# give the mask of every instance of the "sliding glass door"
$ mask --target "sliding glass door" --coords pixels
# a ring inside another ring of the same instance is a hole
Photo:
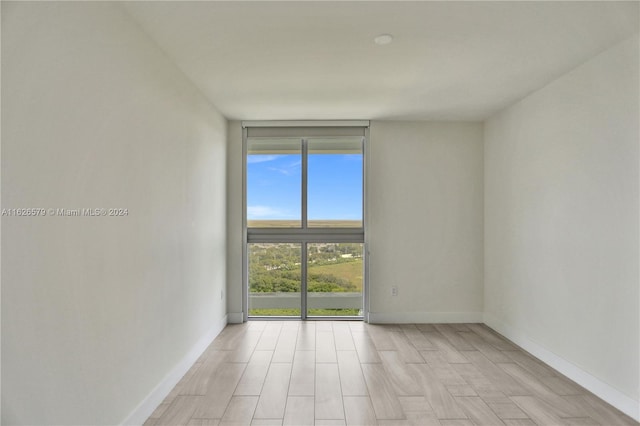
[[[248,317],[293,317],[305,319],[315,317],[337,317],[362,318],[365,304],[364,193],[364,150],[367,129],[361,129],[362,135],[330,135],[290,137],[252,136],[245,129],[245,230],[246,306]]]

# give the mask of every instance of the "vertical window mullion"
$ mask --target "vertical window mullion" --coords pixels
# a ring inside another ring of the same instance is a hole
[[[301,199],[302,229],[307,229],[308,222],[307,213],[307,197],[308,193],[307,189],[308,173],[308,145],[306,139],[302,139],[301,164],[302,170],[301,195]]]
[[[301,319],[303,320],[307,319],[308,306],[307,301],[307,242],[303,241],[301,245],[301,251],[302,249],[301,258]]]
[[[307,189],[308,173],[308,145],[306,139],[302,139],[302,165],[302,177],[301,188],[302,192],[301,196],[302,204],[301,208],[302,218],[302,229],[306,230],[308,225],[307,210],[307,199],[308,193]],[[301,243],[302,248],[301,263],[301,319],[304,320],[307,318],[307,242],[306,240]]]

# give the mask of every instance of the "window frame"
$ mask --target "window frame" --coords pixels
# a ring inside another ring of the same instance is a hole
[[[368,286],[368,269],[367,213],[366,209],[369,129],[369,121],[291,122],[242,122],[242,203],[243,251],[242,255],[243,321],[251,319],[269,320],[298,319],[307,320],[307,265],[308,243],[363,243],[363,317],[352,316],[344,317],[330,317],[312,316],[311,319],[331,319],[368,320],[369,305]],[[308,173],[308,147],[309,139],[323,138],[332,139],[357,136],[352,134],[355,127],[361,129],[362,157],[362,226],[350,228],[308,227],[307,209]],[[249,228],[247,222],[247,160],[249,139],[274,139],[279,137],[294,138],[301,140],[302,169],[301,174],[301,228]],[[248,247],[252,243],[301,243],[301,318],[276,316],[272,317],[249,316],[249,270]],[[250,136],[248,131],[252,128],[266,129],[267,136]],[[283,132],[282,136],[277,135],[279,129]],[[348,129],[341,135],[341,129]]]

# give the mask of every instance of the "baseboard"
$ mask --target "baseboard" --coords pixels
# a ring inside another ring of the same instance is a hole
[[[233,324],[239,324],[244,322],[244,316],[243,312],[232,312],[227,314],[228,322],[228,323]]]
[[[368,315],[368,322],[376,324],[422,323],[483,323],[483,313],[479,312],[410,312],[382,313],[370,312]]]
[[[539,344],[530,339],[522,332],[504,324],[491,315],[485,314],[484,322],[488,326],[509,339],[542,361],[577,383],[583,387],[637,421],[640,421],[640,401],[637,401],[622,393],[606,383],[595,377],[569,361],[548,350]]]
[[[186,355],[165,377],[149,394],[132,412],[121,424],[124,425],[142,425],[165,398],[204,351],[227,324],[227,314],[210,328],[199,340]]]

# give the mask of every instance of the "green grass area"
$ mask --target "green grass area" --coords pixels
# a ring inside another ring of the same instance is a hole
[[[249,309],[249,316],[293,316],[300,317],[300,309]],[[358,316],[360,311],[357,309],[310,309],[308,313],[309,316]]]
[[[317,274],[332,275],[347,280],[356,287],[357,291],[362,291],[363,273],[363,263],[362,259],[355,259],[352,261],[332,264],[318,265],[312,265],[308,267],[308,275]]]

